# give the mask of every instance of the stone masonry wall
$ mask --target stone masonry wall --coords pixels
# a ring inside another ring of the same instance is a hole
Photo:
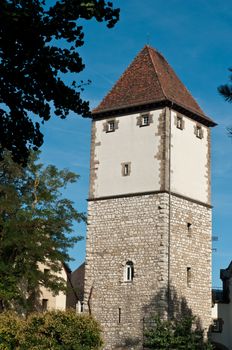
[[[187,307],[196,315],[200,318],[203,327],[207,333],[211,320],[211,212],[211,208],[176,196],[172,196],[171,201],[171,219],[170,254],[170,268],[171,286],[174,286],[179,301],[187,300]]]
[[[151,314],[159,312],[165,317],[167,312],[168,288],[168,266],[170,266],[170,301],[176,312],[185,306],[192,309],[194,314],[199,315],[206,329],[210,322],[211,252],[210,237],[211,229],[211,210],[204,206],[175,196],[171,196],[170,248],[169,245],[169,196],[166,192],[156,194],[144,195],[93,201],[89,201],[88,218],[87,249],[85,279],[85,308],[95,316],[101,324],[104,331],[105,349],[142,349],[143,331]],[[124,282],[124,268],[127,261],[132,261],[134,265],[134,278],[132,282]],[[191,286],[187,286],[187,267],[191,267]],[[188,223],[192,224],[189,231]],[[170,260],[167,258],[170,250]]]
[[[87,250],[85,280],[85,306],[89,305],[89,310],[100,322],[104,330],[105,344],[105,349],[125,348],[132,349],[141,349],[143,336],[143,319],[145,314],[152,309],[152,305],[156,304],[156,309],[161,311],[166,306],[163,292],[167,285],[167,243],[168,209],[167,194],[156,194],[95,201],[89,201]],[[127,261],[132,261],[134,265],[134,277],[133,282],[124,282],[124,267]],[[157,299],[157,295],[161,290],[163,294]],[[122,315],[119,322],[119,311]]]

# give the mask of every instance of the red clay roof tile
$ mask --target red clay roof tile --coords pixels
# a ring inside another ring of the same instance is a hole
[[[177,76],[174,71],[162,55],[158,51],[146,45],[139,53],[119,79],[110,91],[96,108],[92,112],[93,115],[108,111],[116,110],[130,107],[152,103],[165,101],[167,100],[191,112],[204,118],[208,121],[212,121],[203,112],[195,100]]]

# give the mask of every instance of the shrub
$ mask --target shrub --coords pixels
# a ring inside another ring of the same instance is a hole
[[[197,323],[195,317],[190,316],[179,319],[171,320],[161,320],[161,317],[156,316],[153,321],[153,326],[149,330],[145,332],[145,347],[150,349],[169,350],[209,350],[213,349],[212,345],[207,341],[205,341],[203,331]]]
[[[85,315],[76,315],[74,311],[50,311],[45,313],[32,313],[27,319],[23,319],[12,313],[4,313],[0,315],[0,350],[52,350],[99,350],[102,346],[101,332],[98,324],[92,317]]]

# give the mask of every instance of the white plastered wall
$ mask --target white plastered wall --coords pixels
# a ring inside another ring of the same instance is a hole
[[[155,191],[160,189],[159,172],[159,162],[155,157],[158,151],[160,140],[160,136],[157,135],[158,131],[158,119],[162,110],[151,111],[153,121],[149,126],[139,127],[137,124],[137,118],[140,114],[127,115],[115,118],[119,121],[118,128],[113,132],[108,132],[103,131],[103,126],[106,120],[102,120],[96,121],[96,143],[102,143],[95,147],[95,160],[99,161],[97,173],[97,180],[95,181],[94,192],[95,197],[113,196],[122,194],[146,192],[149,191]],[[131,172],[129,176],[122,176],[122,167],[120,163],[131,162]]]
[[[40,291],[40,293],[41,291],[40,298],[42,304],[42,299],[47,299],[48,301],[48,310],[65,310],[66,308],[66,294],[61,291],[57,294],[59,295],[54,295],[50,290],[44,287],[41,287]],[[58,274],[57,272],[57,277],[62,278],[66,281],[67,281],[67,275],[65,270],[63,266],[61,270]],[[40,264],[39,268],[42,270],[48,268],[49,270],[49,267],[43,264]]]
[[[171,191],[178,194],[206,203],[208,203],[208,175],[207,171],[208,153],[207,127],[201,125],[203,132],[203,139],[197,138],[194,132],[194,128],[197,122],[187,117],[183,116],[184,124],[184,128],[183,130],[176,128],[175,121],[176,112],[172,111],[171,116],[171,135],[172,133],[171,141]]]

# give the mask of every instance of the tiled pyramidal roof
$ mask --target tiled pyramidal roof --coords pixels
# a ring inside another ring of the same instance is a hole
[[[157,103],[168,103],[187,111],[196,116],[200,117],[200,121],[205,121],[208,125],[212,126],[216,125],[211,119],[206,116],[190,93],[177,76],[174,71],[162,55],[158,51],[146,45],[139,53],[110,91],[96,108],[92,111],[93,117],[96,117],[111,111],[122,111],[129,108],[139,106],[146,106]]]

